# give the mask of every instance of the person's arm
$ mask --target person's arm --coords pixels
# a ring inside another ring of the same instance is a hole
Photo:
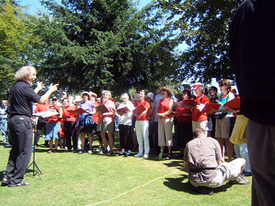
[[[159,118],[162,118],[168,115],[172,112],[173,106],[174,101],[171,99],[170,98],[169,107],[168,111],[162,113],[158,113]]]
[[[57,88],[59,84],[54,84],[56,85],[51,84],[48,91],[43,95],[41,97],[39,101],[37,102],[40,103],[44,103],[47,101],[53,92],[54,94],[55,90],[56,92],[58,88]]]
[[[224,161],[221,160],[217,160],[218,165],[219,165]]]
[[[62,118],[63,116],[63,110],[61,106],[59,109],[59,118]]]
[[[41,89],[45,87],[45,86],[43,82],[39,82],[38,80],[37,85],[38,86],[34,89],[35,93],[38,93]]]

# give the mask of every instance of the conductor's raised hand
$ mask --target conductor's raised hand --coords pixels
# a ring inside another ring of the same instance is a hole
[[[52,82],[50,86],[49,85],[49,90],[51,90],[53,92],[57,91],[58,89],[59,84],[52,85],[54,84]]]

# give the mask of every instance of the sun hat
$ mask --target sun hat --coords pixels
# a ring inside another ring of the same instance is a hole
[[[82,99],[84,94],[88,95],[90,101],[91,97],[91,96],[89,92],[85,91],[81,93],[81,97]]]
[[[165,90],[169,92],[167,93],[170,93],[171,96],[173,96],[173,92],[170,86],[167,85],[163,87],[162,86],[161,90]]]
[[[95,96],[93,97],[97,98],[97,94],[91,91],[90,92],[90,96]]]

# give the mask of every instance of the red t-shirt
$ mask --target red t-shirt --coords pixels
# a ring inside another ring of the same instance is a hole
[[[157,108],[157,112],[159,113],[163,113],[168,111],[169,109],[169,105],[171,100],[172,102],[171,98],[167,98],[169,99],[162,99],[160,100]],[[171,118],[173,116],[171,112],[170,114],[164,117],[165,118]]]
[[[64,107],[63,112],[63,120],[66,121],[75,121],[77,120],[77,116],[76,112],[71,111],[69,110],[73,110],[77,109],[77,106],[75,105],[69,105],[71,106]]]
[[[178,111],[176,111],[180,114],[179,115],[177,119],[177,122],[191,122],[192,120],[191,115],[192,117],[192,113],[190,109],[185,106],[184,108],[184,103],[183,106],[178,108]]]
[[[96,113],[92,115],[95,123],[98,123],[99,119],[99,117],[98,113]],[[100,102],[95,102],[96,106],[102,105],[100,103]]]
[[[55,115],[50,117],[49,116],[48,122],[61,122],[61,118],[60,120],[59,115]],[[61,109],[61,107],[57,105],[55,106],[51,106],[50,110],[51,109],[53,109],[57,110],[57,111],[60,115]]]
[[[145,115],[143,116],[138,116],[136,119],[136,121],[144,121],[149,120],[149,115],[151,107],[151,103],[149,101],[145,101],[143,102],[139,102],[137,106],[142,105],[146,108],[147,108],[147,111]]]
[[[35,113],[40,112],[44,112],[48,110],[49,107],[50,109],[50,105],[46,103],[42,104],[37,104],[35,111]]]
[[[194,121],[201,122],[199,121],[204,121],[208,119],[207,113],[206,112],[202,113],[196,110],[193,110],[192,115],[192,120]],[[210,101],[208,97],[206,95],[202,94],[202,95],[197,97],[195,100],[198,104],[203,104],[210,103]]]

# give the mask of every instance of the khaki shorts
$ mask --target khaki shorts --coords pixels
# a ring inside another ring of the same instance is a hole
[[[222,119],[216,119],[215,131],[215,135],[216,137],[227,138],[227,140],[230,136],[230,117],[228,116],[226,116]]]
[[[206,131],[208,131],[209,130],[208,125],[208,120],[204,120],[206,121],[199,121],[201,122],[196,121],[192,121],[192,128],[193,132],[196,130],[194,129],[201,128]]]
[[[172,133],[173,127],[173,117],[169,118],[165,118],[159,119],[158,124],[158,146],[173,146],[173,137]]]
[[[103,122],[105,121],[101,120],[98,122],[97,129],[97,131],[102,132],[114,133],[114,122],[113,120],[108,122]]]
[[[196,187],[203,186],[213,188],[219,187],[223,185],[226,181],[235,180],[236,180],[238,176],[242,173],[242,166],[245,162],[245,159],[241,158],[238,158],[228,163],[223,163],[218,166],[218,173],[216,177],[211,181],[206,183],[198,183],[191,180],[190,181],[191,184]]]

